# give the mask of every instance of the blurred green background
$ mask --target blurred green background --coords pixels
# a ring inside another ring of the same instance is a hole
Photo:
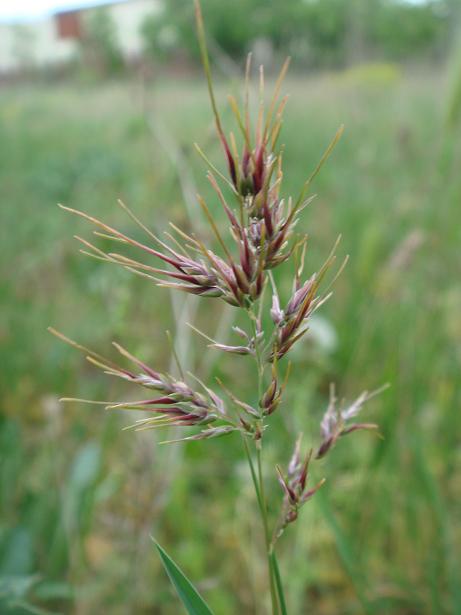
[[[114,339],[160,370],[172,366],[165,331],[171,330],[183,364],[203,378],[218,376],[251,401],[253,370],[245,357],[227,358],[206,349],[206,344],[183,324],[188,320],[224,342],[237,313],[217,302],[173,295],[123,271],[80,255],[73,234],[90,237],[90,226],[56,208],[58,202],[84,210],[133,235],[138,230],[115,202],[121,197],[145,223],[160,234],[171,221],[212,241],[195,199],[196,190],[212,198],[192,143],[197,142],[222,169],[221,153],[213,129],[205,82],[198,65],[191,2],[172,0],[142,22],[143,55],[129,62],[118,47],[124,31],[115,29],[108,6],[93,12],[79,53],[65,67],[34,67],[29,63],[2,77],[0,88],[0,362],[0,613],[176,613],[180,610],[149,539],[152,533],[191,577],[219,615],[265,613],[266,581],[254,495],[238,438],[163,447],[157,444],[164,434],[122,431],[134,418],[85,405],[57,403],[60,396],[115,400],[132,392],[93,369],[80,354],[46,333],[49,324],[107,356]],[[283,89],[290,97],[281,138],[285,145],[284,194],[296,194],[341,122],[346,134],[314,184],[318,197],[303,216],[302,228],[310,237],[306,276],[322,262],[340,232],[340,254],[352,257],[330,300],[313,321],[311,334],[297,347],[288,398],[276,415],[267,437],[266,465],[271,513],[276,514],[281,494],[272,467],[286,463],[297,432],[304,431],[305,444],[318,442],[318,425],[326,404],[330,381],[348,399],[389,381],[391,388],[367,406],[363,418],[380,424],[382,439],[360,433],[343,440],[315,472],[328,480],[281,542],[280,559],[291,614],[461,614],[460,342],[461,58],[457,44],[458,2],[409,3],[383,0],[294,0],[270,3],[248,0],[226,3],[202,0],[225,129],[234,129],[225,98],[228,91],[240,96],[244,55],[251,49],[269,63],[268,91],[274,70],[286,54],[293,55],[293,67]],[[291,269],[283,266],[277,277],[285,299],[289,294]]]

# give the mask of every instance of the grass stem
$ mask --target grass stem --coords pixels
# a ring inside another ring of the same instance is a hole
[[[280,615],[279,600],[277,590],[275,573],[272,556],[272,548],[267,516],[267,507],[264,494],[264,490],[262,470],[261,451],[261,447],[256,446],[257,464],[257,470],[256,472],[247,440],[243,437],[243,443],[257,498],[259,511],[263,527],[267,562],[268,575],[269,579],[272,611],[272,615]]]

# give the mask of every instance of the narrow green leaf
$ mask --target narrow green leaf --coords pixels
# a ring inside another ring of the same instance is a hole
[[[182,603],[187,611],[189,615],[213,615],[211,610],[189,580],[161,546],[153,539],[165,569],[171,582],[174,586]]]
[[[277,559],[276,555],[274,551],[272,551],[271,556],[271,562],[277,590],[279,600],[280,608],[281,615],[287,615],[287,609],[281,577]]]

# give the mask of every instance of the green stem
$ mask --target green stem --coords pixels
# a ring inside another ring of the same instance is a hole
[[[272,615],[280,615],[282,611],[280,606],[283,601],[279,596],[277,581],[276,571],[274,567],[273,548],[269,527],[262,469],[262,441],[264,429],[263,418],[263,414],[257,422],[257,430],[259,433],[255,442],[257,465],[257,470],[255,470],[248,444],[244,437],[244,445],[257,497],[260,515],[263,527],[271,599],[272,611]],[[255,353],[258,381],[258,402],[261,398],[263,393],[264,377],[264,362],[259,345],[258,336],[257,315],[251,310],[247,310],[252,324],[255,343]]]
[[[284,593],[280,572],[275,551],[272,544],[272,549],[271,558],[274,574],[275,581],[277,589],[280,605],[280,609],[281,615],[287,615],[287,608]]]
[[[261,500],[263,504],[262,511],[262,517],[264,528],[265,535],[266,545],[267,550],[269,551],[270,545],[270,538],[267,515],[266,499],[265,498],[263,477],[262,470],[261,450],[261,446],[257,445],[256,449],[257,463],[258,485],[261,496]]]
[[[266,553],[272,603],[273,614],[280,612],[279,606],[279,602],[275,580],[275,572],[273,568],[272,551],[272,545],[268,522],[266,500],[264,490],[264,485],[262,469],[261,452],[260,440],[256,448],[259,485],[262,505],[261,509],[261,513],[264,529]]]
[[[259,445],[257,445],[257,473],[255,470],[248,444],[244,436],[243,439],[244,447],[250,469],[255,490],[264,531],[264,536],[266,552],[267,564],[270,588],[272,611],[272,615],[279,615],[280,613],[278,596],[272,557],[272,547],[270,537],[267,515],[267,508],[264,493],[264,488],[262,476],[261,451]]]
[[[248,314],[251,322],[255,343],[255,357],[257,370],[258,382],[258,400],[261,399],[263,382],[264,370],[263,359],[259,345],[258,341],[258,337],[257,316],[250,310],[248,310]]]

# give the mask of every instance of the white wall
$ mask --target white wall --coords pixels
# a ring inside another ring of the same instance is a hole
[[[143,48],[143,42],[140,33],[140,27],[146,16],[157,14],[161,11],[161,3],[157,0],[130,0],[127,2],[117,4],[110,7],[110,13],[116,25],[118,33],[118,39],[124,56],[129,59],[140,55]]]
[[[0,73],[8,72],[30,67],[41,67],[51,64],[58,64],[69,59],[74,55],[76,48],[75,40],[61,40],[57,38],[54,18],[47,18],[39,21],[25,24],[0,24]]]
[[[59,39],[57,35],[57,29],[54,15],[47,18],[25,24],[0,24],[0,74],[28,67],[45,67],[49,65],[56,65],[69,60],[74,56],[78,48],[78,42],[70,39]],[[161,12],[162,0],[127,0],[121,3],[110,5],[102,5],[110,14],[117,28],[118,40],[123,54],[126,59],[134,58],[140,55],[143,45],[140,33],[140,27],[146,16]],[[82,9],[82,15],[83,19],[95,9]]]

